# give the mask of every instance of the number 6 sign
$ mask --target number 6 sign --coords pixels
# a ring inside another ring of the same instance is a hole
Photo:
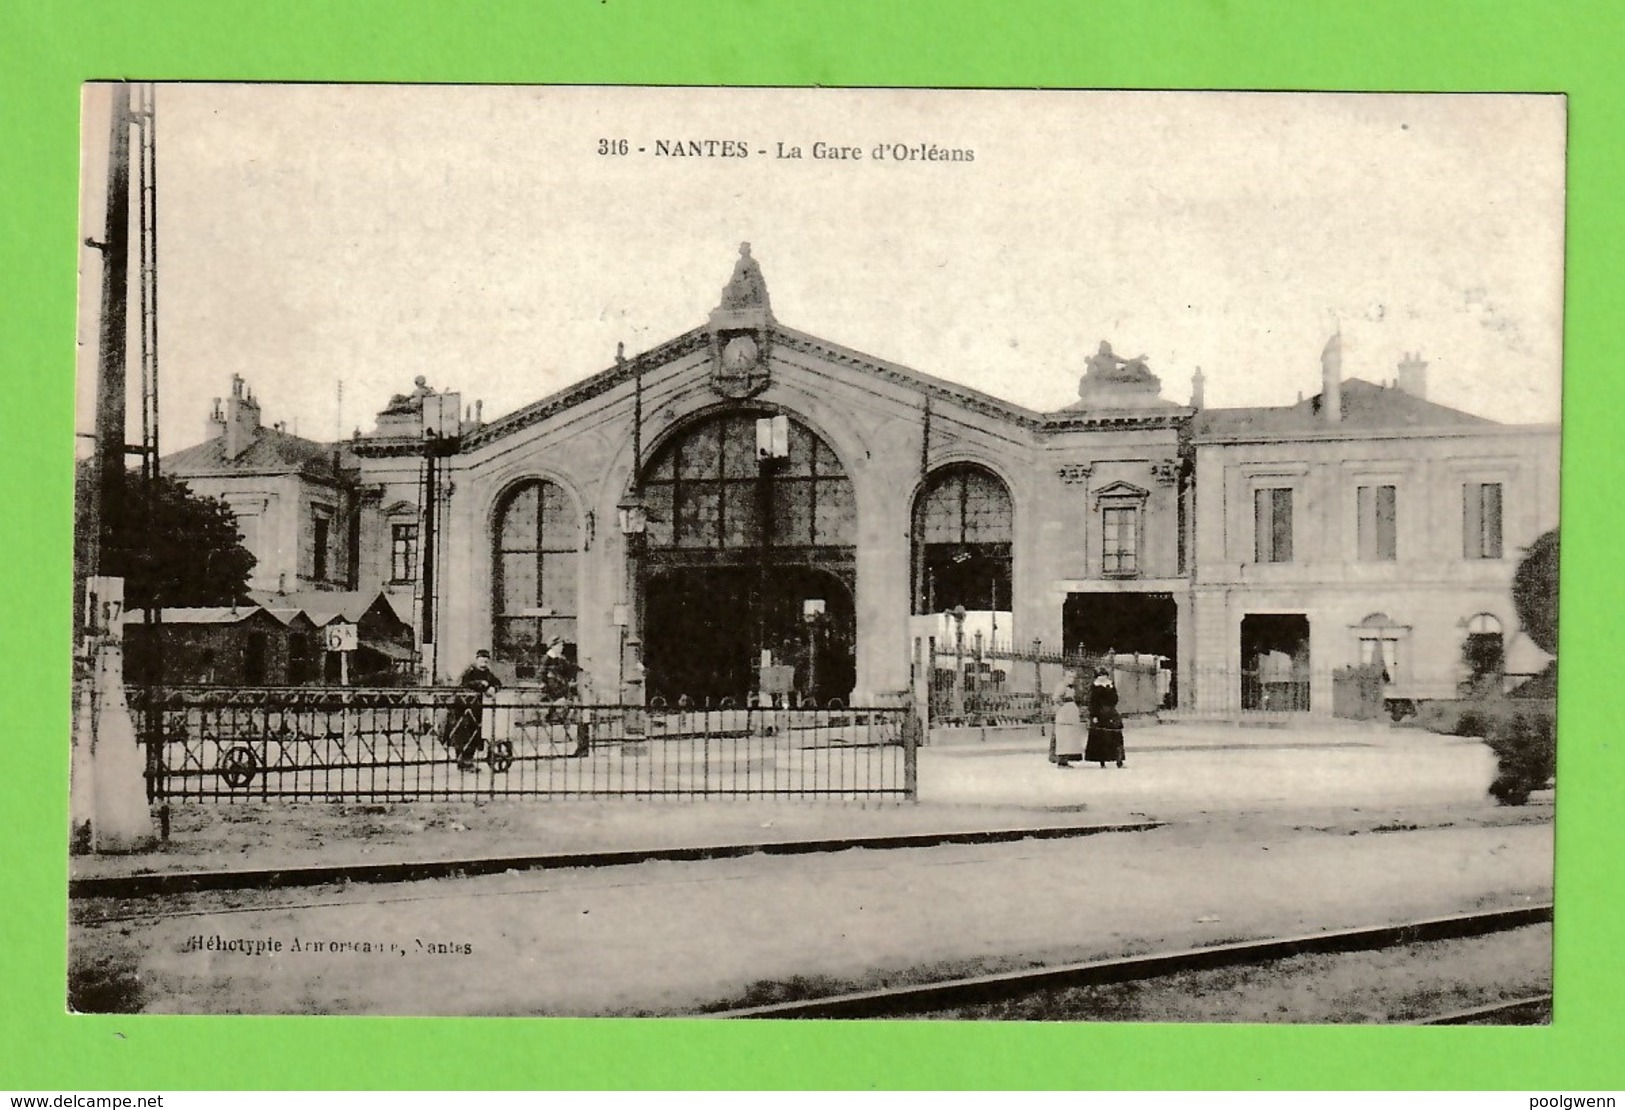
[[[327,625],[323,632],[323,642],[327,650],[343,652],[356,650],[358,643],[357,626],[351,623],[339,622]]]

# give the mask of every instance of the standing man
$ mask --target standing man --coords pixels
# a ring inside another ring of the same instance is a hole
[[[482,725],[484,694],[501,687],[501,682],[490,668],[490,653],[482,648],[476,653],[474,662],[462,674],[458,684],[464,691],[471,691],[470,695],[458,697],[449,724],[447,742],[456,751],[458,768],[465,771],[475,770],[474,757],[483,745]]]

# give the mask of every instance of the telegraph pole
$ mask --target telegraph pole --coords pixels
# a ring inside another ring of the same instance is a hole
[[[102,281],[95,447],[91,501],[94,529],[93,575],[123,576],[125,568],[113,542],[123,515],[125,474],[127,384],[126,361],[127,333],[130,146],[130,96],[128,83],[114,84],[110,129],[106,227],[104,240],[86,242],[102,252]]]
[[[76,837],[84,832],[83,848],[102,853],[145,850],[155,840],[144,761],[124,690],[122,645],[124,577],[132,567],[115,539],[125,531],[125,484],[130,171],[129,129],[134,121],[127,83],[112,86],[106,227],[103,240],[86,243],[103,255],[95,448],[92,466],[92,486],[83,527],[90,545],[82,642],[89,666],[75,694],[72,807]],[[147,196],[143,193],[143,306],[149,294]],[[150,165],[144,130],[142,172],[145,189]],[[144,316],[141,322],[144,354],[152,322]],[[143,442],[143,473],[150,473],[155,460],[144,457],[151,445]],[[143,382],[143,424],[148,422],[148,390]]]

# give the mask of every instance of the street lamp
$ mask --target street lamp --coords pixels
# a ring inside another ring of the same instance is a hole
[[[634,561],[642,545],[648,522],[648,512],[639,491],[634,486],[616,506],[619,528],[627,544],[626,602],[617,607],[616,622],[620,627],[622,688],[620,694],[629,705],[642,706],[645,694],[643,686],[642,647],[636,619],[636,571]],[[642,732],[642,718],[635,713],[628,717],[628,730]]]
[[[632,490],[616,505],[620,530],[623,536],[630,537],[642,536],[647,531],[648,517],[647,508],[638,492]]]
[[[808,665],[807,692],[809,699],[816,703],[817,679],[817,630],[826,610],[826,604],[823,598],[804,599],[803,608],[803,618],[807,625]]]
[[[437,510],[441,495],[439,460],[455,456],[461,445],[460,394],[455,392],[435,393],[427,388],[419,377],[421,448],[424,458],[423,534],[420,546],[420,556],[422,581],[419,644],[429,683],[434,684],[438,672],[436,615],[437,611]]]
[[[953,695],[951,711],[955,718],[962,718],[964,714],[965,675],[964,670],[964,624],[967,612],[963,604],[959,604],[947,614],[955,621],[955,665]]]

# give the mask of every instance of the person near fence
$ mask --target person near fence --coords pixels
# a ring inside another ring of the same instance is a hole
[[[475,757],[483,745],[482,720],[485,694],[501,687],[501,682],[490,667],[490,653],[482,648],[476,653],[474,662],[464,670],[458,684],[467,693],[457,696],[450,710],[443,735],[446,745],[456,751],[458,769],[469,771],[476,770]]]
[[[1060,769],[1069,769],[1071,764],[1082,759],[1084,751],[1084,732],[1083,717],[1071,683],[1063,685],[1056,699],[1053,740],[1054,762]]]
[[[1122,717],[1118,710],[1118,692],[1109,670],[1100,667],[1088,690],[1089,727],[1084,758],[1088,761],[1096,762],[1103,768],[1108,761],[1114,761],[1119,768],[1123,767],[1125,759]]]

